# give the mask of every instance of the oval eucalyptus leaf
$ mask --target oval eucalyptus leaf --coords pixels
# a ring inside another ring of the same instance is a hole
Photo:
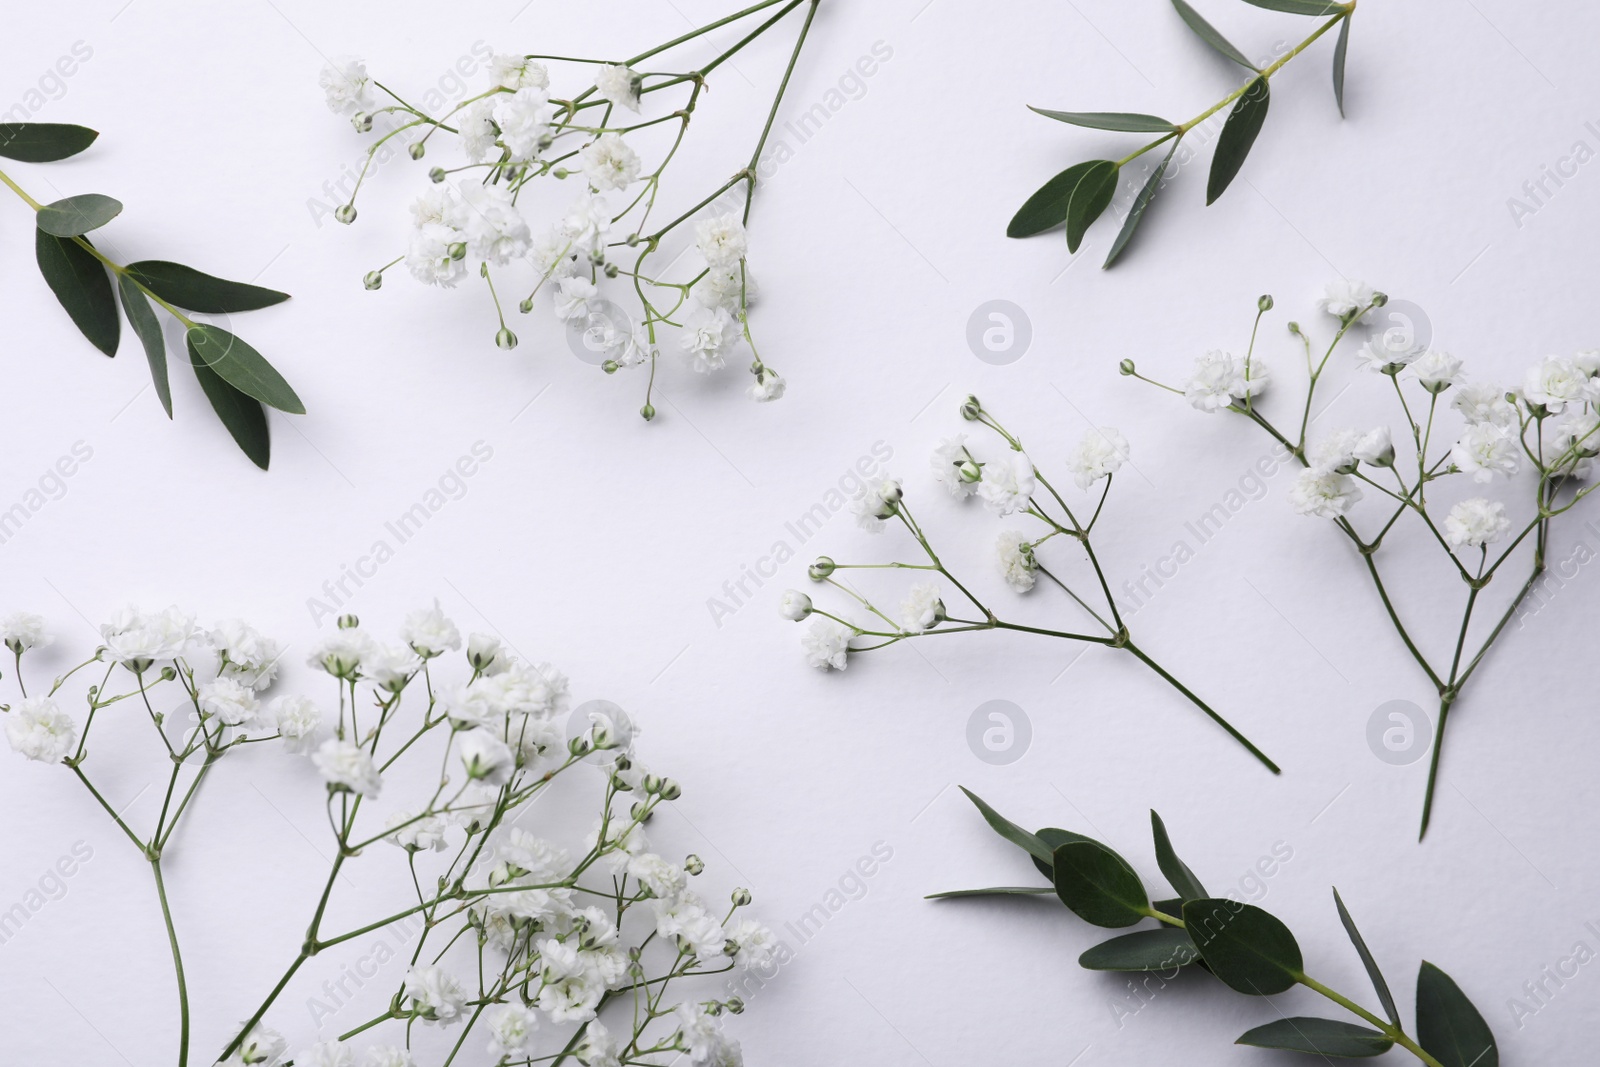
[[[1086,921],[1101,927],[1118,928],[1131,926],[1148,916],[1149,899],[1137,874],[1119,855],[1097,842],[1086,840],[1064,844],[1055,850],[1052,863],[1056,893],[1067,907]]]
[[[98,132],[84,127],[70,124],[40,123],[0,123],[0,157],[33,163],[54,161],[69,157],[85,150],[98,136]]]
[[[1054,890],[1049,887],[994,887],[988,888],[947,891],[925,895],[925,900],[996,896],[1025,896],[1054,895]]]
[[[186,339],[192,362],[206,365],[233,387],[258,401],[291,414],[304,414],[305,409],[295,392],[275,369],[257,352],[241,339],[225,330],[210,324],[199,324],[187,330]]]
[[[1090,841],[1091,839],[1075,833],[1054,827],[1047,827],[1038,831],[1035,836],[1048,848],[1053,855],[1054,850],[1064,844],[1076,841]],[[1030,857],[1035,866],[1047,878],[1053,880],[1053,868],[1050,862],[1040,860],[1036,857]]]
[[[1418,975],[1416,999],[1416,1030],[1418,1043],[1445,1067],[1499,1067],[1498,1050],[1492,1031],[1477,1009],[1449,976],[1431,963],[1423,961]]]
[[[1402,1026],[1396,1005],[1388,985],[1376,962],[1355,925],[1336,888],[1332,891],[1341,921],[1360,957],[1388,1018],[1397,1027]]]
[[[1087,969],[1107,971],[1174,971],[1197,960],[1200,955],[1183,929],[1164,926],[1158,929],[1142,930],[1116,937],[1090,948],[1079,957],[1079,965]]]
[[[1008,224],[1006,236],[1016,238],[1031,236],[1064,223],[1072,193],[1088,170],[1101,161],[1087,161],[1068,168],[1051,179],[1028,199]]]
[[[1070,112],[1037,108],[1029,105],[1030,110],[1049,118],[1081,127],[1124,132],[1145,132],[1170,133],[1178,128],[1173,122],[1156,116],[1134,113]]]
[[[172,418],[172,406],[164,337],[157,317],[143,293],[131,279],[125,275],[118,277],[118,287],[124,312],[144,348],[156,392],[168,417]]]
[[[1003,817],[979,797],[964,787],[960,787],[962,791],[975,805],[988,823],[1000,836],[1024,849],[1032,856],[1049,861],[1052,851],[1039,838]]]
[[[1176,855],[1163,822],[1158,814],[1152,809],[1151,814],[1153,836],[1158,865],[1164,875],[1182,900],[1203,899],[1209,895],[1196,876]]]
[[[1076,252],[1088,228],[1104,211],[1111,201],[1118,183],[1119,167],[1113,161],[1096,161],[1084,174],[1069,196],[1066,220],[1066,234],[1069,252]]]
[[[1237,1039],[1236,1044],[1271,1049],[1297,1051],[1327,1056],[1350,1058],[1363,1058],[1381,1055],[1392,1047],[1393,1041],[1378,1031],[1343,1021],[1309,1017],[1289,1017],[1251,1029]]]
[[[1171,148],[1158,167],[1153,171],[1130,207],[1105,261],[1101,269],[1109,268],[1120,256],[1143,220],[1146,211],[1160,187],[1162,180],[1178,146],[1180,138],[1174,140]]]
[[[1332,76],[1337,105],[1341,118],[1345,117],[1344,99],[1345,69],[1351,18],[1348,14],[1343,21],[1334,51]]]
[[[1334,15],[1343,9],[1343,4],[1329,0],[1246,0],[1244,1],[1260,8],[1295,14],[1314,16]]]
[[[166,301],[184,309],[210,314],[250,311],[277,304],[289,298],[289,294],[258,286],[218,278],[178,263],[163,261],[139,261],[128,265],[125,269],[150,291]]]
[[[1209,898],[1185,902],[1182,913],[1188,934],[1213,973],[1232,989],[1250,995],[1271,995],[1283,992],[1296,985],[1302,972],[1303,957],[1292,934],[1282,922],[1263,909],[1228,899]]]
[[[105,267],[88,251],[71,238],[61,238],[36,229],[36,257],[41,273],[63,307],[86,338],[107,356],[115,356],[120,336],[120,321],[109,275]]]
[[[40,230],[58,237],[80,236],[105,225],[117,216],[123,209],[121,202],[109,196],[90,193],[65,198],[47,205],[37,212],[36,223]]]
[[[1247,88],[1234,105],[1219,136],[1208,179],[1207,194],[1207,206],[1219,198],[1239,172],[1257,137],[1267,114],[1270,101],[1270,91],[1266,77],[1258,77]]]
[[[216,413],[237,444],[250,460],[262,470],[268,469],[270,458],[270,437],[265,411],[259,402],[234,388],[207,366],[191,361],[196,377]]]
[[[1210,46],[1231,60],[1253,71],[1260,71],[1242,52],[1229,42],[1196,11],[1184,0],[1172,0],[1173,5],[1186,24]]]

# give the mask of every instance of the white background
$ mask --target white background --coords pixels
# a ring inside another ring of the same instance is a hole
[[[817,551],[859,561],[915,558],[903,535],[870,538],[842,514],[803,547],[785,528],[881,440],[948,561],[1014,614],[1076,622],[1059,594],[1014,607],[988,562],[997,521],[934,495],[925,457],[975,391],[1064,483],[1060,456],[1092,421],[1121,428],[1135,451],[1096,533],[1115,584],[1156,563],[1267,449],[1263,436],[1116,375],[1123,356],[1170,380],[1208,347],[1242,348],[1259,292],[1279,301],[1262,332],[1286,412],[1297,388],[1286,320],[1328,333],[1311,303],[1328,277],[1358,276],[1424,309],[1435,337],[1482,379],[1512,384],[1533,358],[1600,344],[1591,308],[1600,179],[1586,167],[1517,224],[1507,202],[1582,141],[1600,149],[1595,13],[1585,5],[1456,0],[1362,4],[1350,46],[1346,121],[1332,105],[1326,38],[1278,75],[1267,128],[1233,190],[1203,209],[1203,152],[1160,199],[1124,263],[1099,271],[1116,223],[1103,219],[1074,260],[1057,234],[1008,242],[1004,223],[1031,189],[1069,162],[1132,150],[1135,138],[1051,124],[1022,105],[1192,115],[1238,82],[1161,1],[1004,4],[917,0],[823,3],[784,117],[816,104],[880,40],[893,54],[757,196],[750,257],[765,292],[755,320],[764,355],[793,382],[781,404],[749,404],[736,371],[710,380],[667,368],[655,425],[635,417],[643,382],[579,363],[545,307],[514,323],[523,345],[496,351],[487,293],[423,291],[400,273],[371,295],[359,277],[394,254],[426,163],[382,167],[352,229],[318,218],[314,203],[364,149],[315,87],[322,54],[358,52],[387,84],[422,93],[480,39],[501,50],[626,55],[726,12],[716,0],[355,5],[97,0],[8,12],[0,107],[21,101],[79,40],[93,53],[33,118],[93,125],[103,137],[77,161],[7,169],[41,199],[102,190],[128,205],[103,239],[122,258],[165,257],[290,291],[294,300],[233,323],[295,383],[311,414],[273,420],[272,472],[249,466],[175,367],[176,422],[163,418],[133,339],[109,362],[77,335],[36,274],[24,205],[0,208],[0,288],[6,295],[0,506],[10,506],[80,440],[94,455],[0,550],[0,606],[45,612],[60,636],[36,677],[92,649],[97,624],[125,601],[247,618],[294,646],[285,691],[305,682],[313,599],[479,440],[494,456],[348,605],[380,632],[435,595],[456,619],[568,671],[577,697],[616,699],[644,722],[643,756],[686,786],[659,847],[705,854],[715,894],[743,881],[776,928],[808,911],[879,841],[893,856],[804,946],[736,1024],[751,1064],[1269,1064],[1293,1059],[1229,1044],[1248,1026],[1322,1007],[1309,993],[1258,1002],[1193,975],[1129,1018],[1123,982],[1075,964],[1098,934],[1049,901],[928,903],[937,889],[1039,881],[1023,855],[991,835],[953,785],[970,786],[1022,822],[1091,832],[1125,853],[1156,886],[1146,809],[1161,810],[1183,855],[1214,891],[1252,894],[1297,930],[1313,975],[1373,1003],[1328,896],[1337,883],[1408,1011],[1420,958],[1450,972],[1491,1021],[1507,1065],[1577,1064],[1600,1016],[1593,963],[1518,1027],[1508,1002],[1600,923],[1592,670],[1594,582],[1587,569],[1494,650],[1454,719],[1433,833],[1415,843],[1425,761],[1396,768],[1369,751],[1365,724],[1385,700],[1428,704],[1429,688],[1394,636],[1355,555],[1331,527],[1291,514],[1280,473],[1136,615],[1134,635],[1283,763],[1275,780],[1128,656],[1017,635],[941,638],[859,658],[844,676],[810,670],[773,603]],[[10,907],[79,839],[94,856],[0,951],[0,1063],[172,1063],[175,995],[148,871],[64,770],[6,761],[0,907]],[[197,1063],[258,1000],[293,951],[325,868],[326,837],[310,767],[254,751],[222,767],[167,863],[195,990]],[[716,80],[674,189],[680,209],[743,162],[788,46],[781,28]],[[1431,555],[1394,549],[1400,608],[1434,657],[1446,656],[1464,589]],[[964,340],[969,314],[995,297],[1016,302],[1032,321],[1032,347],[1008,367],[980,363]],[[980,762],[966,743],[968,715],[991,698],[1015,701],[1032,721],[1031,750],[1007,767]],[[1203,10],[1251,56],[1300,40],[1311,21],[1214,0]],[[161,764],[141,748],[94,750],[112,800],[149,821]],[[719,627],[707,603],[781,541],[798,555]],[[1393,416],[1374,379],[1360,379],[1316,424],[1324,429]],[[306,988],[292,988],[273,1019],[298,1045],[313,1039]],[[1591,507],[1556,530],[1552,561],[1600,542]],[[1293,851],[1260,890],[1243,879],[1278,844]],[[893,607],[903,583],[892,573],[861,584]],[[1336,356],[1330,398],[1354,378],[1349,353]],[[340,905],[356,921],[376,877]]]

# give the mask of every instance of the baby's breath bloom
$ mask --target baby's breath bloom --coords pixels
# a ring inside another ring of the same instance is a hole
[[[550,130],[550,126],[555,110],[548,100],[548,96],[543,88],[530,86],[497,98],[492,113],[493,122],[500,130],[499,140],[510,152],[512,161],[530,162],[537,157]]]
[[[903,491],[900,479],[890,477],[864,488],[851,502],[850,507],[857,520],[858,526],[868,532],[879,533],[885,528],[886,520],[897,515]]]
[[[1341,320],[1347,319],[1372,304],[1376,294],[1372,288],[1365,283],[1354,279],[1340,278],[1327,283],[1324,294],[1317,302],[1319,309]]]
[[[286,695],[274,699],[268,707],[268,713],[280,736],[291,752],[304,752],[316,747],[323,716],[319,708],[309,699],[296,695]]]
[[[1247,369],[1245,360],[1220,350],[1213,350],[1198,358],[1193,373],[1185,385],[1184,394],[1192,406],[1201,411],[1213,412],[1262,393],[1268,383],[1268,368],[1259,356],[1252,356]]]
[[[735,269],[747,251],[747,236],[743,224],[736,215],[728,213],[701,220],[696,223],[696,240],[698,249],[710,267],[726,270]]]
[[[1036,582],[1037,563],[1034,557],[1030,540],[1024,533],[1014,530],[1006,530],[1001,533],[996,543],[996,555],[1000,572],[1009,586],[1016,592],[1026,592],[1032,589]]]
[[[362,1067],[417,1067],[409,1051],[398,1046],[388,1045],[376,1045],[368,1047],[362,1061]]]
[[[637,179],[640,169],[640,158],[618,133],[611,132],[603,134],[580,151],[579,159],[586,177],[594,189],[601,191],[624,189]]]
[[[1510,522],[1501,503],[1483,498],[1472,498],[1453,505],[1445,520],[1445,532],[1449,542],[1458,547],[1478,547],[1500,540],[1510,529]]]
[[[392,693],[401,691],[413,676],[422,669],[422,661],[412,647],[404,646],[379,646],[366,656],[363,663],[363,676],[376,685]]]
[[[499,1061],[526,1050],[539,1024],[539,1017],[535,1011],[516,1003],[495,1006],[485,1017],[490,1033],[489,1052]]]
[[[848,663],[849,643],[858,631],[850,629],[831,619],[816,616],[802,637],[808,665],[823,670],[831,669],[846,670]]]
[[[1033,465],[1025,453],[1012,451],[1005,454],[1001,459],[989,462],[983,468],[978,494],[990,510],[997,515],[1004,517],[1026,509],[1030,506],[1030,499],[1036,488],[1036,479]]]
[[[338,630],[324,638],[313,650],[308,658],[308,665],[320,669],[337,678],[345,680],[353,680],[359,676],[363,659],[377,651],[377,645],[369,636],[358,628]]]
[[[574,1050],[574,1056],[583,1067],[619,1067],[619,1057],[620,1050],[615,1040],[604,1025],[598,1021],[591,1021],[585,1029],[582,1040]]]
[[[401,629],[401,638],[420,656],[426,659],[435,657],[446,651],[459,649],[461,645],[460,634],[454,623],[445,616],[439,603],[436,599],[431,607],[420,608],[409,613]]]
[[[267,689],[276,674],[279,649],[277,642],[263,635],[241,620],[233,619],[220,623],[209,632],[208,639],[221,658],[220,673],[235,678],[256,690]]]
[[[23,699],[11,707],[11,711],[3,716],[7,740],[15,751],[29,759],[49,763],[61,762],[72,750],[76,740],[76,727],[72,719],[49,697],[37,696]]]
[[[153,663],[176,658],[191,650],[199,634],[192,615],[173,607],[154,613],[145,613],[131,606],[116,613],[111,620],[100,628],[107,647],[114,658],[130,670],[141,672],[149,668]]]
[[[1579,368],[1572,360],[1553,356],[1542,360],[1528,371],[1524,379],[1522,394],[1529,403],[1541,405],[1551,412],[1560,412],[1566,404],[1584,399],[1589,393],[1591,386],[1590,376]]]
[[[524,56],[494,53],[490,61],[490,75],[492,84],[511,91],[528,88],[547,89],[549,85],[548,69],[541,63]]]
[[[1511,429],[1493,422],[1470,423],[1463,435],[1452,448],[1450,456],[1457,469],[1472,476],[1475,482],[1487,483],[1496,475],[1509,477],[1518,470],[1521,459],[1521,448]]]
[[[491,785],[505,785],[515,768],[515,759],[509,748],[504,742],[484,728],[475,728],[462,733],[457,740],[459,758],[469,778]]]
[[[430,850],[441,851],[446,847],[446,824],[440,817],[432,815],[415,816],[403,811],[397,811],[388,818],[387,827],[391,830],[386,839],[409,852]]]
[[[222,1062],[222,1067],[276,1067],[287,1048],[287,1042],[283,1035],[258,1022],[241,1040],[232,1055]]]
[[[742,918],[733,922],[727,929],[728,937],[736,943],[738,947],[733,959],[737,965],[746,969],[754,968],[765,969],[770,966],[775,956],[779,941],[770,929],[753,919]]]
[[[519,213],[512,199],[512,192],[503,185],[486,186],[475,183],[464,183],[458,188],[463,204],[462,216],[470,254],[496,265],[504,265],[527,254],[531,245],[531,234],[527,223]]]
[[[953,497],[964,498],[977,493],[981,470],[966,449],[967,435],[958,434],[953,437],[942,440],[930,457],[930,466],[936,479]]]
[[[494,148],[498,134],[493,119],[495,100],[491,97],[474,102],[461,111],[456,120],[463,151],[473,163],[484,163]]]
[[[350,741],[338,738],[329,738],[320,745],[312,756],[313,763],[329,785],[340,791],[349,791],[365,796],[376,797],[381,790],[382,780],[369,752]]]
[[[404,980],[405,1008],[427,1021],[447,1026],[460,1020],[464,1012],[465,996],[457,979],[437,965],[413,966],[407,973]]]
[[[1102,477],[1107,477],[1119,470],[1129,455],[1129,446],[1125,437],[1114,428],[1101,427],[1087,433],[1073,450],[1068,453],[1066,463],[1067,470],[1072,473],[1079,488],[1085,490]]]
[[[638,74],[627,66],[614,64],[601,64],[596,67],[595,88],[601,97],[611,103],[635,112],[639,112]]]
[[[0,618],[0,639],[15,655],[21,655],[30,649],[49,645],[54,638],[45,631],[46,622],[42,616],[27,612],[17,611]]]
[[[698,372],[707,372],[725,366],[725,350],[737,341],[738,327],[729,312],[721,307],[713,308],[697,307],[684,318],[684,328],[680,341],[681,347],[692,356],[694,369]]]
[[[1489,423],[1494,425],[1510,427],[1518,425],[1518,416],[1516,407],[1506,400],[1506,390],[1489,384],[1464,384],[1458,388],[1451,402],[1452,407],[1463,415],[1469,424]]]
[[[353,1049],[336,1039],[318,1043],[298,1053],[293,1060],[297,1067],[356,1067]]]
[[[201,715],[212,716],[229,726],[238,726],[253,722],[260,707],[253,690],[236,679],[224,676],[198,685],[196,699]]]
[[[946,610],[936,586],[931,583],[918,583],[913,585],[901,607],[902,628],[910,632],[923,632],[935,627],[946,618]]]
[[[1302,472],[1290,490],[1289,499],[1296,512],[1302,515],[1330,518],[1343,517],[1362,496],[1361,489],[1354,478],[1331,469],[1313,467]]]
[[[1422,386],[1431,393],[1437,394],[1447,389],[1458,380],[1462,364],[1461,360],[1441,350],[1430,349],[1410,366]]]
[[[334,59],[323,68],[319,76],[319,83],[325,94],[327,106],[336,114],[346,114],[359,110],[370,110],[374,105],[370,78],[363,61],[354,57],[342,56]]]

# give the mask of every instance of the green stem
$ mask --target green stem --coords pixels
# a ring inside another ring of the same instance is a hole
[[[1410,1052],[1429,1067],[1443,1067],[1442,1063],[1426,1051],[1398,1027],[1368,1011],[1355,1002],[1302,973],[1296,976],[1298,982],[1345,1008],[1380,1030],[1385,1036]]]
[[[190,1011],[184,970],[179,945],[165,888],[159,855],[154,855],[150,860],[160,901],[172,955],[180,1002],[180,1044],[177,1065],[183,1067],[187,1066],[190,1038]]]
[[[1247,738],[1183,684],[1131,642],[1127,641],[1122,646],[1176,689],[1243,746],[1275,775],[1281,773],[1279,766],[1268,757]]]

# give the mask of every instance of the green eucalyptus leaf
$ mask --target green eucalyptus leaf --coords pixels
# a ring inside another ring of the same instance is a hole
[[[125,269],[151,291],[162,299],[187,310],[210,314],[250,311],[277,304],[289,298],[289,294],[258,286],[218,278],[178,263],[151,260],[131,263]]]
[[[1499,1067],[1498,1050],[1492,1031],[1477,1009],[1449,976],[1431,963],[1423,961],[1418,975],[1416,999],[1416,1030],[1418,1043],[1445,1067]]]
[[[1242,52],[1229,42],[1196,11],[1184,0],[1172,0],[1173,5],[1185,23],[1210,46],[1229,59],[1253,71],[1260,71]]]
[[[1174,927],[1164,926],[1158,929],[1142,930],[1112,938],[1085,951],[1079,958],[1080,965],[1086,969],[1108,971],[1173,971],[1198,960],[1199,954],[1184,930]]]
[[[186,339],[192,362],[204,364],[235,388],[258,401],[291,414],[305,414],[304,406],[294,391],[270,363],[243,340],[225,330],[210,324],[198,324],[187,330]]]
[[[1393,1041],[1379,1031],[1342,1021],[1310,1017],[1290,1017],[1251,1029],[1237,1039],[1236,1044],[1263,1048],[1296,1051],[1334,1057],[1363,1058],[1381,1055],[1392,1047]]]
[[[1073,192],[1088,171],[1102,161],[1087,161],[1068,168],[1051,179],[1028,199],[1008,224],[1007,236],[1017,238],[1030,236],[1062,224],[1066,219],[1069,202]]]
[[[1143,220],[1146,211],[1158,190],[1168,167],[1177,149],[1180,138],[1174,140],[1171,147],[1159,166],[1151,173],[1126,215],[1121,228],[1101,268],[1109,268],[1120,256]]]
[[[1168,120],[1156,116],[1134,113],[1070,112],[1037,108],[1029,105],[1030,110],[1049,118],[1081,127],[1124,132],[1145,132],[1168,133],[1175,131],[1178,127]]]
[[[947,891],[929,894],[923,899],[951,899],[955,898],[1023,895],[1027,896],[1046,895],[1054,895],[1054,890],[1049,887],[994,887],[988,888]]]
[[[1334,51],[1332,75],[1336,101],[1341,118],[1345,117],[1344,99],[1345,69],[1351,19],[1348,15],[1343,21]]]
[[[253,463],[263,470],[267,470],[270,460],[270,437],[265,411],[259,402],[231,386],[209,367],[191,359],[191,364],[202,388],[216,413],[240,448]]]
[[[66,124],[44,123],[0,123],[0,157],[33,163],[54,161],[69,157],[86,149],[98,136],[98,132],[81,126]]]
[[[1201,899],[1207,898],[1208,894],[1196,876],[1176,855],[1163,822],[1158,814],[1152,809],[1151,814],[1153,836],[1158,865],[1164,875],[1182,900]]]
[[[118,277],[118,286],[124,312],[144,348],[156,391],[168,418],[172,418],[172,404],[164,338],[158,318],[142,291],[125,275]]]
[[[1322,16],[1335,14],[1343,9],[1343,4],[1330,0],[1244,0],[1248,3],[1261,8],[1294,14],[1313,16]]]
[[[1091,839],[1075,833],[1054,827],[1047,827],[1038,831],[1035,836],[1042,842],[1053,855],[1054,850],[1064,844],[1076,841],[1087,841]],[[1040,860],[1036,857],[1030,857],[1035,866],[1048,879],[1053,880],[1053,868],[1050,862]]]
[[[1355,925],[1336,888],[1332,891],[1341,921],[1360,957],[1387,1016],[1394,1025],[1399,1027],[1401,1022],[1396,1005],[1388,985],[1369,949]]]
[[[1266,77],[1257,77],[1247,88],[1234,105],[1219,136],[1208,179],[1207,200],[1208,206],[1219,198],[1239,172],[1255,141],[1265,120],[1270,102],[1270,91]]]
[[[36,224],[40,230],[58,237],[80,236],[105,225],[117,216],[123,209],[121,202],[111,197],[100,194],[89,193],[68,197],[45,206],[36,213]]]
[[[1189,936],[1214,974],[1237,992],[1253,995],[1271,995],[1283,992],[1297,984],[1303,968],[1303,957],[1293,935],[1282,922],[1263,909],[1228,899],[1209,898],[1184,902],[1182,914]]]
[[[1119,168],[1113,161],[1097,161],[1084,174],[1069,196],[1066,220],[1066,233],[1069,252],[1076,252],[1088,227],[1108,208],[1117,187]]]
[[[1005,839],[1021,847],[1037,859],[1051,860],[1051,850],[1037,836],[1026,831],[1016,824],[1006,819],[975,794],[964,787],[960,787],[963,793],[973,802],[992,829]]]
[[[61,238],[35,229],[36,257],[41,273],[63,307],[86,338],[107,356],[115,356],[120,336],[120,321],[109,275],[105,267],[88,251],[71,238]]]
[[[1149,898],[1137,874],[1119,855],[1098,842],[1085,840],[1062,845],[1055,850],[1052,863],[1056,893],[1067,907],[1086,921],[1101,927],[1118,928],[1130,926],[1148,916]]]

